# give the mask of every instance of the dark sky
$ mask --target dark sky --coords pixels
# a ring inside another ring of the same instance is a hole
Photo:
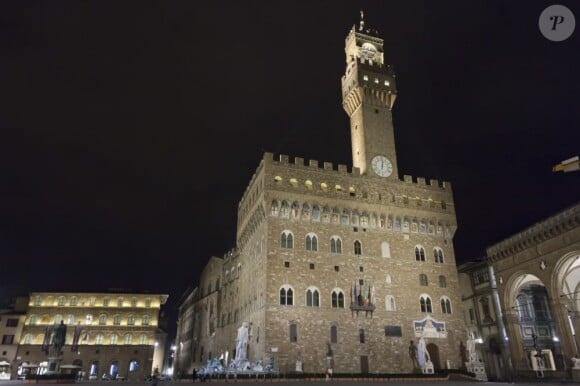
[[[222,254],[235,245],[236,207],[264,151],[351,165],[349,120],[341,105],[340,79],[345,67],[344,38],[364,8],[367,24],[378,28],[385,40],[386,60],[396,67],[399,95],[393,111],[400,173],[452,181],[459,227],[454,240],[458,262],[482,257],[488,246],[580,200],[580,173],[554,174],[551,166],[580,152],[580,26],[566,42],[550,42],[539,33],[537,18],[550,1],[232,1],[70,1],[10,1],[0,2],[0,298],[36,290],[101,291],[111,287],[169,293],[172,307],[188,286],[193,285],[209,256]],[[575,1],[558,1],[574,11],[579,25],[580,9]]]

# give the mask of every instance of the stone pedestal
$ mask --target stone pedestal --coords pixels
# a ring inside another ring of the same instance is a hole
[[[428,359],[425,363],[424,367],[422,369],[423,374],[434,374],[434,367],[433,363],[429,360]]]
[[[48,364],[46,374],[50,375],[51,374],[56,374],[60,373],[60,362],[62,361],[62,357],[48,357]]]
[[[465,362],[465,365],[468,372],[474,373],[477,380],[487,382],[488,380],[485,370],[484,364],[482,362],[476,361],[478,362]]]
[[[301,373],[303,372],[302,367],[302,361],[298,361],[300,360],[296,361],[296,364],[295,371]]]

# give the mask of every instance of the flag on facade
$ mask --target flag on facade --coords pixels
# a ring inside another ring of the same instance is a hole
[[[51,338],[54,326],[52,325],[48,325],[47,327],[46,325],[45,333],[43,341],[41,348],[41,352],[43,352],[46,354],[48,354],[51,341]]]
[[[75,328],[73,337],[73,341],[71,347],[71,351],[74,352],[78,351],[78,344],[82,330],[82,325],[81,327],[80,321]]]
[[[373,285],[371,288],[371,304],[376,304],[376,297],[375,288]]]
[[[357,287],[355,282],[354,289],[354,293],[353,291],[354,297],[354,302],[358,302],[357,291]]]

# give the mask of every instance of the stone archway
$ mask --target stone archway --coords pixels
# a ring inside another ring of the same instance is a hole
[[[432,362],[434,366],[434,370],[437,371],[441,369],[441,363],[439,349],[437,345],[433,343],[428,343],[426,346],[428,352]]]
[[[580,337],[575,333],[580,330],[580,251],[573,251],[561,257],[555,265],[552,274],[553,293],[558,295],[556,300],[561,328],[562,336],[564,344],[568,343],[566,349],[569,357],[580,355]]]
[[[507,290],[504,294],[510,316],[506,327],[510,330],[510,346],[516,367],[522,370],[535,370],[534,354],[543,350],[549,350],[555,358],[562,358],[562,349],[559,342],[559,331],[556,312],[553,307],[553,302],[549,293],[549,289],[538,276],[528,273],[520,273],[513,276],[508,283]],[[559,367],[564,366],[561,362]]]

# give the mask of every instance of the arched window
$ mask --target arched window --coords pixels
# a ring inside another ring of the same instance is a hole
[[[294,219],[296,219],[300,217],[300,207],[299,203],[295,201],[296,202],[293,202],[291,209],[291,217]]]
[[[381,247],[381,254],[383,258],[390,258],[391,256],[390,246],[388,242],[382,242]]]
[[[32,325],[36,325],[38,323],[38,319],[37,315],[34,315],[34,314],[30,316],[30,319],[29,324]]]
[[[386,284],[392,284],[392,278],[390,274],[386,274]]]
[[[321,218],[323,223],[329,223],[330,221],[330,209],[326,206],[324,206],[322,212],[322,216]]]
[[[283,231],[281,235],[281,248],[290,249],[294,248],[293,247],[293,234],[289,231]]]
[[[451,303],[448,297],[442,297],[440,301],[441,305],[441,312],[444,314],[451,314]]]
[[[361,343],[365,343],[365,333],[364,329],[359,329],[359,342]]]
[[[425,251],[423,247],[421,246],[416,246],[415,249],[415,255],[416,261],[425,261]]]
[[[100,315],[99,316],[99,325],[104,326],[102,325],[106,325],[107,321],[107,316],[103,314],[102,314]]]
[[[148,326],[150,323],[150,316],[148,315],[144,315],[142,319],[142,325],[144,326]]]
[[[31,334],[26,334],[24,340],[24,344],[32,344],[32,342],[33,338]]]
[[[290,206],[288,202],[287,201],[283,201],[281,205],[280,214],[282,218],[289,218],[290,208]]]
[[[117,307],[123,307],[123,298],[118,298],[117,301]]]
[[[317,251],[317,237],[315,234],[311,233],[306,236],[306,250],[311,251]]]
[[[127,319],[127,325],[131,326],[135,325],[135,315],[131,314],[130,314]]]
[[[279,204],[277,200],[273,200],[271,204],[271,210],[270,215],[273,216],[278,216],[279,212]]]
[[[419,281],[421,286],[428,286],[428,280],[427,275],[423,274],[420,274],[419,277]]]
[[[138,369],[139,368],[137,360],[131,360],[129,364],[129,371],[132,372],[136,372]]]
[[[338,208],[334,208],[332,212],[331,219],[333,224],[339,224],[340,222],[340,211]]]
[[[316,222],[320,221],[320,208],[318,205],[314,205],[312,209],[312,214],[311,219],[312,217],[312,221]]]
[[[442,263],[444,262],[443,253],[442,249],[438,247],[436,247],[433,249],[434,259],[435,263]]]
[[[73,325],[74,323],[74,316],[72,314],[68,314],[70,315],[67,315],[67,318],[65,324],[69,325]]]
[[[332,236],[330,240],[330,249],[331,253],[335,253],[339,254],[342,253],[342,242],[339,236]]]
[[[387,311],[396,311],[396,307],[395,298],[391,295],[387,295],[385,299],[385,306]]]
[[[360,241],[359,240],[355,240],[354,245],[354,254],[357,255],[361,255],[362,253],[362,246]]]
[[[56,314],[54,318],[54,323],[56,324],[60,324],[60,323],[63,319],[62,315],[60,314]]]
[[[309,287],[306,292],[306,306],[311,307],[319,307],[320,305],[320,300],[319,291],[317,288],[313,287]]]
[[[64,306],[66,301],[66,298],[64,296],[60,296],[58,299],[58,306]]]
[[[97,334],[95,340],[95,344],[100,345],[102,345],[104,340],[104,335],[102,333],[98,333],[100,334]]]
[[[343,211],[341,217],[341,224],[344,225],[349,225],[349,221],[350,217],[349,211],[347,209],[343,209]]]
[[[301,213],[302,219],[307,221],[310,220],[311,216],[311,212],[310,207],[306,202],[302,207],[302,215]]]
[[[131,345],[132,343],[132,335],[130,334],[126,334],[125,336],[125,340],[124,344],[127,345]]]
[[[367,214],[365,212],[360,218],[360,226],[364,228],[368,228],[369,224],[369,218]]]
[[[144,334],[140,335],[140,338],[139,343],[140,345],[144,345],[147,344],[148,340],[146,335]]]
[[[446,288],[447,286],[446,281],[446,277],[442,275],[440,275],[439,278],[439,287],[442,288]]]
[[[280,305],[293,305],[293,290],[290,286],[286,285],[282,287],[281,287],[279,292],[280,296]]]
[[[344,294],[342,290],[340,289],[334,289],[331,294],[331,302],[332,308],[344,308]]]
[[[432,303],[430,297],[427,295],[421,295],[420,300],[420,302],[421,312],[426,313],[432,313]]]
[[[121,323],[121,316],[117,314],[115,315],[114,316],[113,324],[116,325],[120,325]]]
[[[73,306],[77,306],[78,304],[78,298],[75,296],[73,296],[70,301],[70,305]]]
[[[114,334],[113,333],[110,337],[110,344],[115,345],[118,343],[118,335]]]

